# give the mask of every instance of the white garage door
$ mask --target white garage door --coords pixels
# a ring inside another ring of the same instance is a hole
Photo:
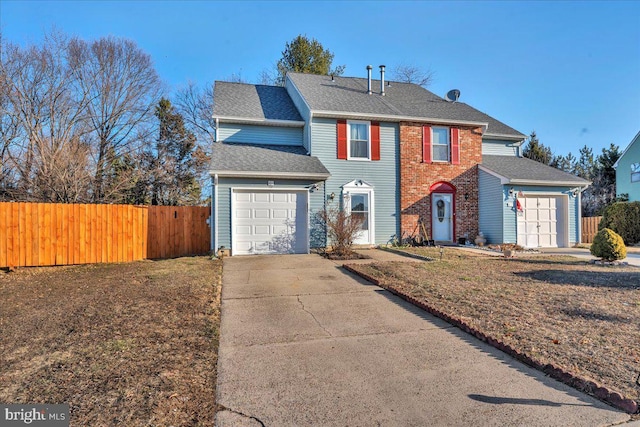
[[[307,191],[287,191],[233,190],[232,222],[232,251],[233,255],[304,253],[308,253],[307,210]]]
[[[518,197],[523,212],[518,213],[517,228],[517,241],[518,245],[529,248],[546,247],[553,247],[564,246],[564,233],[565,235],[563,216],[563,198],[550,196],[551,197]]]

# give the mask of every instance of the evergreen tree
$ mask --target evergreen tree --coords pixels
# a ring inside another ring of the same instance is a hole
[[[150,166],[151,186],[151,204],[156,205],[182,205],[197,204],[200,200],[200,187],[197,181],[197,167],[194,154],[198,148],[196,144],[196,138],[194,134],[186,129],[182,115],[176,112],[170,101],[164,98],[156,105],[155,114],[159,121],[159,133],[154,151],[147,154]]]
[[[548,165],[553,161],[553,155],[550,148],[545,146],[539,141],[535,131],[532,131],[529,137],[529,141],[523,151],[523,156],[542,163]]]
[[[585,179],[589,180],[593,178],[596,172],[596,162],[593,154],[593,150],[586,145],[579,150],[580,155],[576,164],[575,171],[576,175]]]
[[[315,39],[310,39],[303,35],[299,35],[290,42],[286,43],[285,49],[282,53],[282,57],[277,63],[277,73],[276,84],[283,85],[285,76],[288,71],[300,72],[323,75],[341,75],[344,71],[345,65],[338,66],[332,70],[331,68],[334,56],[332,52],[322,46],[322,44]]]

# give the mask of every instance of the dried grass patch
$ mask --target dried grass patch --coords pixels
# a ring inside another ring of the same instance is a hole
[[[637,267],[619,266],[610,267],[593,265],[572,257],[536,256],[507,259],[473,254],[447,248],[442,261],[419,263],[390,262],[353,266],[359,270],[402,292],[421,300],[452,316],[457,317],[479,330],[546,364],[550,363],[582,377],[591,379],[623,394],[628,398],[640,401],[640,389],[635,382],[640,372],[640,271]],[[439,259],[436,248],[413,248],[412,252]]]
[[[157,261],[144,261],[131,263],[24,269],[11,273],[0,274],[0,367],[0,401],[14,403],[69,403],[71,410],[71,426],[109,426],[113,425],[144,426],[164,425],[183,426],[213,425],[215,410],[215,393],[219,319],[219,293],[222,265],[204,256]]]

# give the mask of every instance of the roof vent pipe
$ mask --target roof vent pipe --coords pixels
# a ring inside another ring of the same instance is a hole
[[[379,65],[381,77],[380,84],[380,93],[383,97],[385,95],[384,86],[384,85],[385,66],[385,65]]]
[[[370,96],[372,93],[372,67],[371,65],[367,65],[366,70],[367,68],[368,78],[368,90],[367,92]]]

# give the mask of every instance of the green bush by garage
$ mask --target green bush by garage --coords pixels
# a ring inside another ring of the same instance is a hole
[[[599,230],[608,229],[612,230],[621,236],[627,246],[633,245],[640,242],[640,202],[616,202],[605,209],[602,220],[599,225]]]

